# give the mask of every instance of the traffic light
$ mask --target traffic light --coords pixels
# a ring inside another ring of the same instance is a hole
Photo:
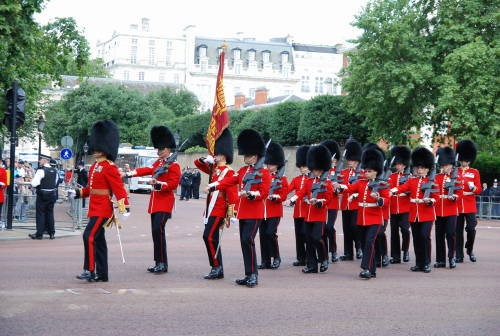
[[[17,101],[15,113],[16,123],[16,129],[22,126],[24,122],[25,118],[26,96],[25,91],[21,88],[17,86]],[[14,113],[14,88],[9,88],[6,93],[6,98],[5,96],[6,104],[6,110],[4,114],[3,124],[11,131],[11,123],[12,117]]]

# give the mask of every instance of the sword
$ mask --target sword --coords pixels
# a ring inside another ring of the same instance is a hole
[[[219,241],[215,254],[214,259],[217,259],[220,248],[223,235],[224,230],[222,225],[220,230],[219,228]]]
[[[116,227],[117,231],[117,233],[118,241],[120,246],[120,250],[122,259],[122,263],[125,264],[125,261],[124,256],[122,243],[120,234],[120,230],[117,225]]]

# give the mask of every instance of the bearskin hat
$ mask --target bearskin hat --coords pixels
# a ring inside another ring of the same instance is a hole
[[[411,155],[411,159],[413,167],[422,166],[428,168],[428,169],[432,169],[434,164],[434,157],[431,151],[426,148],[422,147],[421,147],[414,149]]]
[[[355,139],[351,138],[347,141],[347,142],[345,146],[346,153],[345,155],[345,159],[351,161],[361,161],[361,157],[362,151],[361,145]]]
[[[365,150],[362,155],[361,160],[361,165],[363,169],[372,169],[376,171],[377,171],[377,176],[381,174],[384,170],[384,159],[380,150],[377,149],[373,147]]]
[[[150,133],[152,143],[154,148],[159,149],[169,148],[171,149],[176,148],[176,144],[175,139],[171,131],[167,127],[163,126],[153,126]]]
[[[329,139],[324,141],[320,144],[328,148],[330,152],[332,158],[335,158],[338,162],[341,158],[340,148],[338,144],[335,140],[333,140]]]
[[[406,166],[408,166],[410,161],[411,152],[409,148],[406,146],[394,146],[391,150],[391,156],[394,157],[394,164],[402,164]]]
[[[257,155],[261,157],[265,155],[265,150],[266,150],[264,141],[260,134],[256,131],[252,129],[244,129],[239,135],[237,140],[238,154],[241,155]]]
[[[224,155],[226,158],[226,162],[228,165],[233,163],[233,140],[231,131],[227,128],[222,132],[222,133],[215,143],[215,155]]]
[[[374,149],[380,152],[384,161],[386,158],[385,153],[377,144],[369,142],[364,145],[362,149],[363,149],[363,152],[370,149]]]
[[[438,155],[438,164],[441,165],[454,164],[455,162],[455,155],[453,149],[447,146],[448,147],[442,147],[438,148],[436,155]]]
[[[311,146],[307,154],[307,165],[310,171],[317,169],[323,171],[327,171],[331,169],[331,154],[327,147],[320,145]]]
[[[284,151],[282,147],[279,143],[273,142],[271,142],[266,150],[264,163],[267,164],[277,165],[279,169],[280,168],[285,164],[285,158]]]
[[[100,152],[105,153],[108,159],[112,161],[116,160],[118,152],[119,142],[119,131],[117,125],[113,121],[109,120],[102,120],[96,122],[92,127],[89,142],[89,152]]]
[[[307,153],[310,148],[311,147],[307,145],[303,145],[299,147],[296,152],[296,167],[298,168],[302,167],[307,166]]]
[[[462,140],[457,144],[456,151],[459,156],[458,159],[460,161],[467,161],[471,163],[471,164],[475,161],[477,153],[477,149],[475,144],[473,141],[469,140]]]

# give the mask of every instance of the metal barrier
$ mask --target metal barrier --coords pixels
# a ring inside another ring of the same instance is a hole
[[[480,219],[493,220],[500,220],[500,196],[476,196],[477,215]]]

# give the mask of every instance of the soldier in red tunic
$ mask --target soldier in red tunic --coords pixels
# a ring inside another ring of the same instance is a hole
[[[265,144],[259,133],[254,130],[246,129],[239,134],[237,142],[239,155],[243,155],[246,166],[239,169],[237,173],[232,176],[226,176],[223,180],[213,182],[208,185],[208,190],[212,191],[219,190],[224,190],[235,185],[239,186],[239,199],[237,207],[237,217],[239,220],[239,228],[241,245],[245,268],[245,277],[236,280],[236,284],[254,288],[258,283],[258,277],[257,260],[255,250],[255,237],[260,224],[265,216],[265,200],[267,199],[271,183],[271,179],[268,169],[259,167],[265,154]],[[257,169],[253,166],[257,165]]]
[[[8,186],[6,169],[4,167],[2,162],[0,162],[0,225],[4,226],[1,216],[3,207],[3,204],[5,200],[4,194],[5,190]]]
[[[306,266],[306,241],[304,223],[304,219],[307,213],[308,205],[304,202],[303,198],[298,198],[295,203],[293,216],[294,220],[294,227],[296,247],[296,261],[293,262],[293,266]],[[288,193],[294,192],[296,193],[303,188],[304,185],[308,178],[309,171],[307,167],[306,157],[310,146],[304,145],[298,148],[296,152],[296,166],[300,171],[300,175],[294,177],[289,186]]]
[[[475,195],[479,195],[482,191],[479,171],[469,166],[475,162],[477,152],[476,145],[470,140],[462,140],[457,144],[456,151],[459,156],[458,160],[461,166],[459,170],[459,177],[462,182],[462,197],[458,199],[459,214],[457,220],[457,239],[456,262],[463,262],[464,252],[463,254],[464,242],[464,224],[467,235],[467,240],[465,244],[466,253],[469,255],[470,261],[476,262],[476,257],[473,252],[474,243],[475,239],[477,222],[476,215],[477,211],[476,204]]]
[[[225,190],[210,192],[207,198],[207,205],[204,216],[205,227],[203,237],[205,244],[211,269],[210,273],[204,276],[205,279],[222,279],[224,275],[222,259],[222,252],[220,246],[219,228],[223,228],[224,223],[228,228],[234,212],[234,207],[238,200],[237,190],[237,186],[233,185]],[[219,181],[223,179],[227,176],[234,176],[235,172],[229,165],[233,163],[233,144],[232,135],[229,129],[225,129],[215,143],[214,157],[210,156],[204,157],[194,161],[195,166],[205,173],[210,174],[210,182]]]
[[[456,221],[458,213],[458,206],[457,201],[461,194],[461,189],[455,190],[455,186],[461,188],[461,186],[456,186],[462,182],[456,176],[454,181],[452,181],[452,173],[455,162],[455,156],[452,148],[448,147],[442,147],[437,150],[438,160],[438,164],[441,169],[441,174],[436,175],[436,184],[439,191],[437,195],[436,210],[437,217],[435,223],[436,251],[436,262],[433,267],[437,268],[446,267],[446,249],[445,238],[448,246],[448,255],[449,265],[451,269],[456,267],[455,257],[456,235]]]
[[[308,167],[311,172],[311,176],[306,182],[301,190],[291,197],[288,203],[295,203],[299,198],[303,198],[308,205],[307,213],[304,224],[307,242],[306,244],[307,266],[301,271],[304,273],[318,273],[318,263],[320,264],[319,271],[324,272],[328,270],[328,254],[325,242],[323,238],[327,218],[328,204],[333,196],[333,190],[331,182],[328,176],[331,166],[331,158],[330,151],[323,145],[311,146],[307,154],[307,163]]]
[[[164,126],[154,126],[151,130],[151,140],[154,146],[158,151],[158,158],[150,167],[137,168],[124,174],[128,177],[139,176],[152,176],[151,183],[153,187],[148,208],[148,212],[151,217],[151,224],[154,249],[154,257],[155,265],[148,268],[149,272],[158,274],[168,272],[167,246],[165,235],[165,226],[167,221],[171,216],[175,201],[175,197],[174,193],[177,188],[180,181],[181,171],[179,164],[172,159],[172,151],[176,146],[174,137],[170,130]]]
[[[334,226],[337,218],[338,211],[340,208],[340,196],[335,191],[328,205],[328,215],[325,229],[325,233],[324,238],[326,246],[328,246],[328,250],[331,254],[331,261],[334,263],[338,262],[339,259],[337,254],[336,231]],[[337,161],[341,161],[341,156],[340,149],[338,143],[334,140],[329,139],[322,142],[321,144],[328,148],[331,154],[332,166],[330,170],[329,178],[331,179],[335,174]]]
[[[401,251],[403,251],[403,261],[407,263],[410,259],[409,255],[410,233],[410,225],[408,220],[410,204],[409,194],[404,193],[393,194],[391,198],[390,211],[391,243],[391,264],[397,264],[401,263]],[[405,146],[396,146],[391,149],[392,156],[394,159],[393,164],[396,170],[389,178],[389,184],[390,188],[398,187],[406,182],[410,177],[409,165],[411,152],[409,148]],[[400,239],[400,230],[401,232],[402,242]]]
[[[361,242],[357,223],[358,205],[358,201],[349,201],[351,194],[348,190],[342,196],[341,202],[342,216],[342,222],[344,237],[344,255],[339,258],[343,261],[353,260],[353,244],[356,250],[356,258],[361,260],[362,256]],[[345,145],[345,158],[348,168],[343,170],[342,172],[344,184],[350,184],[355,183],[362,173],[358,166],[360,164],[362,149],[360,144],[355,140],[350,138]]]
[[[429,173],[434,167],[434,156],[427,148],[419,147],[414,150],[411,155],[412,164],[416,171],[416,177],[412,178],[404,184],[391,189],[392,194],[399,194],[404,193],[410,195],[410,212],[409,217],[413,239],[413,243],[416,257],[416,265],[409,269],[415,273],[421,271],[427,273],[431,272],[430,262],[431,254],[431,232],[433,223],[436,219],[435,208],[435,200],[436,191],[432,191],[426,196],[426,188],[429,181]],[[428,190],[434,190],[435,186]]]
[[[271,175],[272,180],[269,195],[266,201],[265,218],[260,225],[259,230],[261,253],[261,264],[258,269],[278,269],[281,263],[277,232],[278,226],[283,215],[283,203],[286,199],[288,192],[288,183],[287,178],[283,175],[280,176],[280,170],[284,175],[285,163],[285,158],[283,149],[281,145],[271,141],[266,151],[264,162]]]
[[[84,266],[84,272],[76,277],[80,279],[86,279],[90,282],[108,281],[108,273],[107,250],[104,227],[109,225],[115,220],[113,210],[112,195],[116,198],[119,212],[123,214],[129,211],[127,193],[125,189],[117,167],[113,162],[117,158],[119,142],[119,132],[115,123],[107,120],[97,122],[93,125],[89,141],[89,148],[96,160],[89,170],[89,182],[86,187],[68,192],[69,197],[82,198],[90,197],[88,215],[89,221],[83,234],[83,239],[85,251]]]
[[[355,201],[357,201],[359,206],[357,220],[357,224],[361,232],[363,248],[363,257],[361,263],[361,271],[358,276],[363,279],[368,279],[376,277],[375,244],[377,237],[383,226],[384,219],[383,208],[389,201],[389,193],[388,189],[381,189],[377,190],[377,184],[376,177],[383,173],[384,167],[384,160],[380,151],[373,147],[369,147],[363,152],[361,163],[364,170],[364,177],[353,184],[349,184],[335,185],[336,188],[341,188],[353,194],[359,194]]]

